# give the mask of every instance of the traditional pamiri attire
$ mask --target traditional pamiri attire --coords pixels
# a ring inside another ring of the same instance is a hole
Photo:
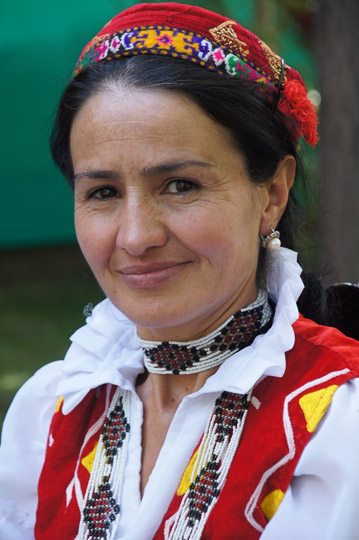
[[[90,475],[96,465],[95,456],[112,397],[117,392],[122,396],[122,406],[114,422],[124,433],[120,492],[107,498],[117,526],[112,538],[127,540],[175,538],[196,538],[225,540],[256,539],[275,540],[330,539],[353,540],[358,535],[359,451],[359,344],[333,329],[319,326],[298,316],[296,300],[303,287],[294,252],[282,248],[271,255],[273,262],[268,291],[276,307],[271,330],[257,336],[252,344],[229,357],[199,391],[184,398],[176,413],[141,500],[140,493],[142,403],[136,393],[136,377],[144,371],[143,352],[139,345],[134,325],[107,299],[97,306],[85,325],[72,336],[72,344],[63,362],[55,362],[40,369],[19,391],[8,414],[4,427],[0,466],[1,504],[0,539],[32,539],[36,513],[36,540],[86,538],[77,535]],[[188,526],[190,502],[198,512],[194,516],[196,528],[193,536],[183,536]],[[230,427],[224,441],[216,441],[216,428]],[[213,460],[213,449],[217,443],[218,458]]]
[[[10,409],[4,425],[0,464],[0,540],[77,540],[101,538],[119,540],[253,540],[353,539],[359,537],[358,495],[359,491],[359,344],[332,328],[322,327],[299,315],[296,302],[303,288],[295,252],[282,248],[270,254],[267,291],[261,291],[256,302],[233,316],[209,336],[188,344],[144,342],[137,337],[135,326],[107,299],[95,307],[85,326],[72,335],[72,344],[63,362],[54,362],[40,369],[19,391]],[[275,105],[287,116],[295,140],[303,136],[311,145],[316,143],[316,116],[306,97],[305,86],[298,73],[288,66],[253,34],[232,21],[199,8],[177,4],[136,5],[113,19],[84,50],[74,72],[79,73],[87,65],[133,54],[162,54],[181,58],[228,75],[247,77],[266,90]],[[140,489],[143,405],[135,390],[137,377],[146,370],[178,374],[215,366],[220,366],[199,391],[185,397],[176,411],[141,500]]]

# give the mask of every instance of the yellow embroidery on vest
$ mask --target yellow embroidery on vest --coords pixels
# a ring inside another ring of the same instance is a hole
[[[334,394],[338,387],[337,385],[333,385],[326,388],[309,393],[303,396],[299,400],[299,404],[303,411],[307,424],[307,429],[310,433],[314,432],[318,424],[324,415],[332,399]]]
[[[265,516],[268,521],[273,517],[277,510],[284,496],[284,492],[280,489],[276,489],[267,495],[262,501],[261,506],[263,512]]]
[[[199,466],[202,459],[203,454],[206,450],[206,445],[204,444],[202,448],[201,456],[200,454],[197,467],[194,471],[195,464],[198,457],[198,449],[196,450],[186,468],[182,476],[181,481],[178,487],[177,491],[177,495],[180,496],[184,495],[189,488],[191,483],[191,478],[195,479],[199,471],[202,467],[207,465],[208,461],[204,464],[202,463],[200,467]]]
[[[65,397],[61,396],[58,401],[55,407],[54,414],[56,414],[60,409],[63,402],[64,398]]]
[[[198,452],[198,448],[191,459],[182,476],[181,481],[178,487],[177,491],[177,495],[180,496],[184,495],[184,494],[189,488],[191,482],[191,478],[193,470],[197,458]]]
[[[81,460],[82,465],[86,468],[90,475],[92,470],[92,469],[96,453],[98,444],[98,442],[97,441],[92,451],[86,456]]]

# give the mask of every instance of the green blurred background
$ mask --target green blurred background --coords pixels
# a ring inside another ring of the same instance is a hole
[[[69,344],[68,338],[74,330],[84,322],[83,306],[89,302],[96,303],[102,298],[102,294],[90,273],[76,245],[72,214],[72,194],[49,158],[48,139],[56,104],[82,48],[113,15],[136,2],[120,0],[63,0],[59,2],[17,0],[13,2],[3,2],[0,9],[0,45],[2,71],[1,94],[1,150],[2,154],[0,214],[0,421],[14,393],[24,380],[43,364],[63,357]],[[313,47],[313,20],[318,7],[316,2],[288,0],[193,1],[197,5],[215,10],[237,20],[257,33],[291,65],[295,66],[303,75],[310,90],[317,86]]]
[[[0,245],[1,249],[38,245],[60,244],[74,241],[71,194],[50,160],[48,149],[48,137],[56,103],[62,90],[71,75],[71,71],[85,43],[116,13],[135,3],[122,0],[64,0],[57,2],[19,0],[15,2],[3,2],[1,10],[1,33],[2,97],[1,101],[2,135],[1,149],[3,153],[2,168],[2,193],[0,205]],[[196,3],[220,11],[251,28],[285,57],[287,63],[296,66],[303,75],[310,88],[315,86],[315,72],[310,44],[310,17],[309,2],[257,0],[213,1]]]

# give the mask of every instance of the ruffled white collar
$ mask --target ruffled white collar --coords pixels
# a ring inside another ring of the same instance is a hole
[[[95,307],[85,326],[76,331],[71,338],[72,343],[66,355],[63,366],[63,377],[58,386],[56,394],[64,397],[63,413],[67,414],[77,406],[90,390],[104,384],[109,383],[134,391],[137,375],[144,371],[142,350],[137,340],[135,325],[120,312],[107,298]],[[204,386],[192,396],[207,392],[217,392],[225,390],[240,393],[244,393],[254,386],[258,380],[267,375],[281,377],[285,369],[285,353],[293,347],[295,338],[292,326],[299,316],[296,301],[304,287],[300,277],[301,269],[297,262],[297,253],[285,248],[270,253],[268,288],[269,296],[277,304],[273,324],[266,334],[257,337],[252,345],[233,355],[225,361],[214,375],[208,378]]]

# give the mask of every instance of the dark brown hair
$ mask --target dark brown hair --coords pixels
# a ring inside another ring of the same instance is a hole
[[[134,88],[164,89],[182,92],[199,104],[208,115],[228,129],[235,144],[244,155],[249,176],[252,182],[261,184],[270,181],[283,157],[288,154],[295,157],[297,164],[297,177],[295,183],[304,182],[301,163],[286,119],[280,111],[274,111],[265,94],[259,90],[257,85],[240,79],[222,75],[186,61],[167,57],[145,55],[119,59],[115,61],[90,65],[83,70],[70,83],[64,92],[59,105],[51,136],[50,144],[53,159],[69,182],[73,184],[73,168],[70,150],[70,134],[73,121],[78,111],[90,96],[111,84],[119,84]],[[297,251],[301,251],[303,221],[301,209],[293,190],[291,190],[287,207],[277,227],[281,234],[281,241],[284,246]],[[303,273],[302,278],[307,286],[299,302],[300,308],[303,314],[321,323],[328,322],[325,292],[317,278]],[[259,259],[259,271],[263,273],[265,265],[265,250],[261,248]],[[335,321],[329,320],[334,325]]]

